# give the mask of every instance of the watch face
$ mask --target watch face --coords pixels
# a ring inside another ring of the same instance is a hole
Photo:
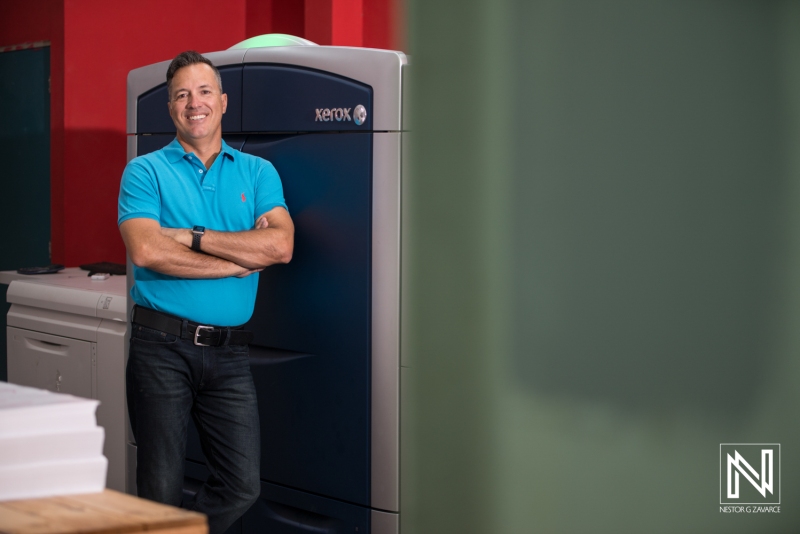
[[[193,233],[200,233],[200,234],[204,233],[205,229],[203,226],[194,226],[192,230]]]

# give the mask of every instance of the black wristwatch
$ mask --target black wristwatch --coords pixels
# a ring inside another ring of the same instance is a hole
[[[200,245],[202,236],[204,235],[205,229],[203,226],[194,226],[192,229],[192,233],[193,235],[191,249],[197,252],[201,251]]]

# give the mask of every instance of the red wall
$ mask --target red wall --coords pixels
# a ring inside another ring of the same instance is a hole
[[[153,0],[110,2],[106,0],[1,0],[0,5],[0,47],[45,39],[51,41],[51,178],[52,261],[70,266],[99,261],[125,262],[125,251],[116,224],[119,180],[126,161],[126,78],[131,69],[170,58],[184,50],[193,49],[202,53],[225,49],[249,37],[266,33],[285,33],[301,36],[321,44],[398,48],[400,44],[393,23],[399,0],[225,0],[194,0],[190,5]]]
[[[125,251],[116,225],[117,215],[116,203],[120,177],[126,162],[126,78],[131,69],[171,58],[183,50],[194,49],[200,52],[223,50],[245,38],[245,0],[226,0],[224,10],[218,0],[194,0],[189,9],[187,4],[157,0],[140,0],[121,10],[118,3],[105,0],[64,0],[64,61],[66,68],[64,87],[64,123],[65,131],[64,154],[63,239],[59,248],[54,240],[53,260],[69,265],[99,261],[125,262]]]
[[[305,0],[248,0],[246,8],[246,31],[247,37],[251,37],[271,33],[280,33],[303,37],[305,33],[304,24]]]
[[[399,17],[402,10],[401,0],[305,0],[305,38],[321,45],[354,46],[389,49],[403,49],[399,28],[401,28]]]

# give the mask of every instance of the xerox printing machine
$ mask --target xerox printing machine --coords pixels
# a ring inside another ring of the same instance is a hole
[[[247,326],[256,335],[251,347],[251,366],[258,393],[262,437],[261,498],[235,527],[244,532],[349,532],[382,534],[399,532],[400,264],[401,157],[404,133],[402,99],[407,60],[403,53],[371,49],[319,46],[300,39],[273,37],[290,46],[264,46],[249,40],[226,51],[205,54],[219,69],[229,105],[222,123],[224,140],[232,147],[270,160],[281,176],[286,201],[296,227],[294,255],[290,264],[273,266],[261,272],[255,311]],[[168,113],[165,77],[168,61],[133,70],[128,77],[128,159],[157,150],[171,142],[176,132]],[[191,493],[207,474],[196,431],[192,429],[187,447],[185,492]],[[135,491],[135,475],[129,471],[129,491]],[[135,452],[133,438],[129,436],[130,453]]]

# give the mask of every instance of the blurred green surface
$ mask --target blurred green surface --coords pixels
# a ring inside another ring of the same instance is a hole
[[[800,432],[794,421],[800,402],[800,95],[800,5],[794,2],[736,1],[410,1],[408,16],[413,130],[410,165],[404,185],[403,357],[403,484],[403,533],[800,533]],[[720,514],[719,444],[781,442],[781,514]]]

